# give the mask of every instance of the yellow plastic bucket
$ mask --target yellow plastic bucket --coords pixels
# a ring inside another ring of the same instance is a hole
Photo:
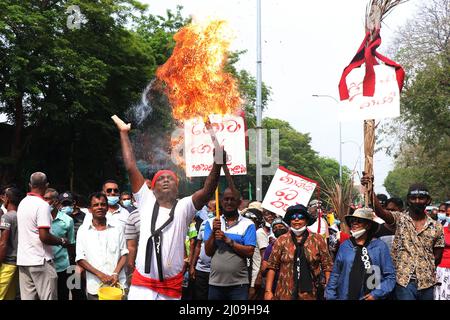
[[[118,283],[116,284],[118,287],[107,286],[102,284],[102,285],[98,290],[98,294],[99,300],[122,300],[123,294],[124,296],[124,291],[120,284]]]

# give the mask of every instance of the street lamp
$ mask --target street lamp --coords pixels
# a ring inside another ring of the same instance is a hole
[[[341,127],[341,123],[339,120],[339,181],[341,186],[342,184],[342,138],[341,131],[342,133]],[[312,96],[317,98],[321,98],[324,97],[333,99],[338,105],[339,101],[335,98],[333,96],[327,95],[321,95],[313,94]]]

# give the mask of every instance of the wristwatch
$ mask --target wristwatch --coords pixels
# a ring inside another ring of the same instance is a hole
[[[64,238],[60,238],[61,242],[61,244],[63,247],[66,243],[66,239]]]

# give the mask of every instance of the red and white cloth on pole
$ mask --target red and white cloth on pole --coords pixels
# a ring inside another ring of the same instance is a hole
[[[367,32],[363,41],[356,54],[349,65],[344,70],[339,83],[339,92],[341,101],[349,99],[349,91],[346,80],[347,77],[353,69],[357,68],[365,64],[365,74],[363,82],[363,96],[373,96],[375,92],[375,73],[374,66],[379,64],[376,58],[377,58],[388,66],[395,68],[396,76],[400,93],[402,89],[405,77],[405,73],[402,66],[377,52],[377,48],[381,45],[381,41],[380,30],[378,29],[375,34],[374,38],[370,41],[370,32]]]

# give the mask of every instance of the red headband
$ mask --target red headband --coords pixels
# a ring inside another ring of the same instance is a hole
[[[168,174],[172,176],[175,180],[177,185],[178,185],[178,179],[176,175],[173,171],[169,170],[159,170],[155,175],[152,180],[151,184],[151,188],[153,189],[157,180],[160,176],[164,174]]]

